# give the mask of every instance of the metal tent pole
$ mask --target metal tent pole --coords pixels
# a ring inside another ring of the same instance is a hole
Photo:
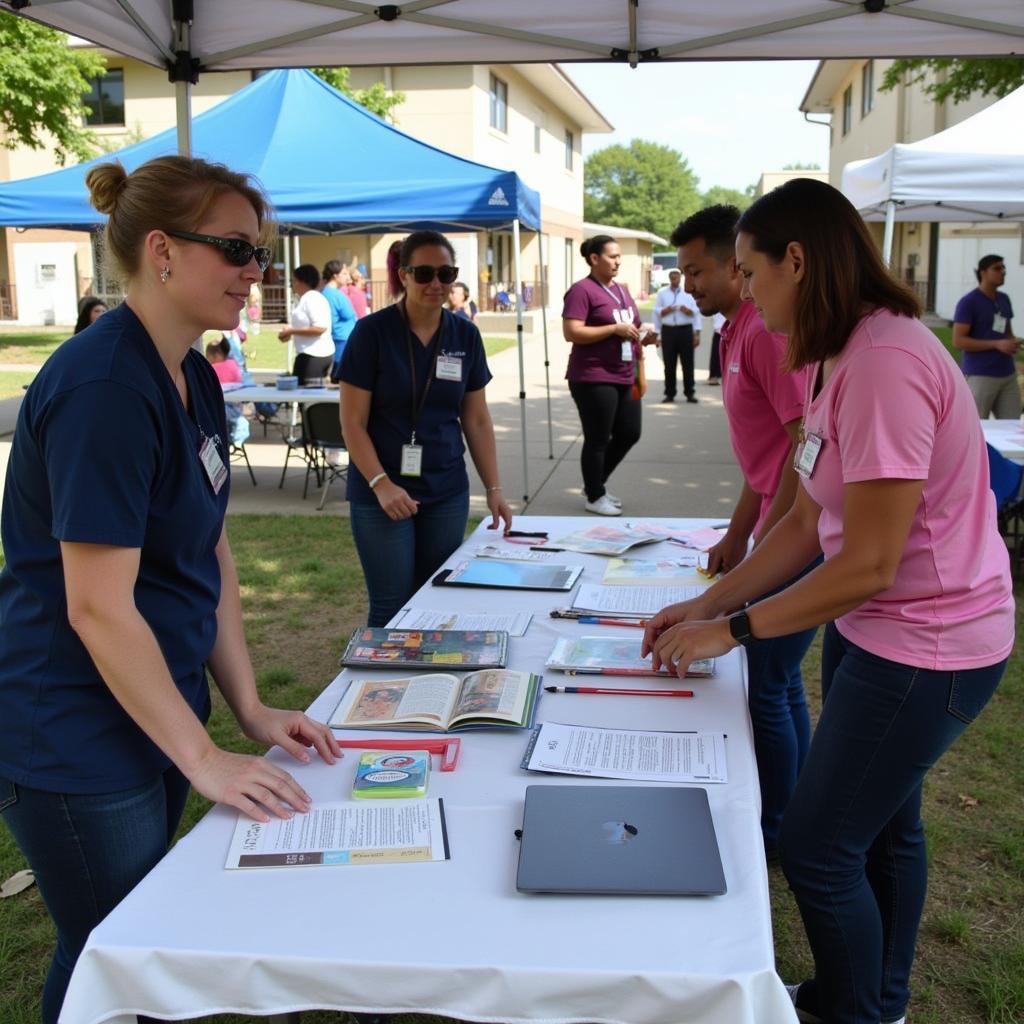
[[[890,198],[886,204],[886,210],[883,243],[883,259],[887,267],[891,269],[894,238],[894,231],[896,204],[895,200]]]
[[[523,460],[523,499],[524,505],[529,502],[526,425],[524,347],[523,306],[520,249],[520,222],[518,218],[512,221],[513,233],[513,255],[514,263],[516,326],[519,367],[522,456]]]
[[[551,396],[550,385],[547,313],[547,281],[544,260],[542,236],[542,223],[538,222],[538,253],[540,272],[541,309],[544,352],[544,359],[546,394],[549,449],[549,459],[553,459],[553,432],[551,408]]]

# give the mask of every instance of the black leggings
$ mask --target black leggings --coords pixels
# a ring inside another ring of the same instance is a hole
[[[605,492],[605,482],[630,449],[641,438],[642,400],[631,398],[631,384],[569,382],[569,388],[578,410],[583,430],[584,441],[581,456],[581,467],[587,501],[597,501]]]
[[[333,363],[333,356],[312,356],[305,353],[300,353],[295,356],[293,367],[293,375],[298,377],[300,386],[307,381],[320,380],[329,372]]]

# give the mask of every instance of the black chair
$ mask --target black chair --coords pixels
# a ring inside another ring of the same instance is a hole
[[[244,443],[239,444],[231,443],[229,450],[229,458],[232,462],[240,460],[244,462],[248,471],[253,487],[257,486],[257,482],[250,462],[248,456],[246,448]]]
[[[308,409],[316,406],[300,406],[300,416],[301,434],[297,436],[285,436],[284,441],[287,447],[285,461],[279,483],[279,490],[283,488],[290,457],[294,454],[301,458],[306,467],[303,490],[303,499],[307,498],[309,477],[311,472],[315,474],[318,488],[321,484],[321,476],[320,459],[316,450],[311,446],[308,424]]]
[[[323,488],[318,509],[324,508],[330,485],[336,479],[344,479],[347,475],[347,452],[340,424],[340,406],[330,401],[308,405],[304,411],[304,428],[308,444],[317,462],[318,482]],[[346,461],[342,466],[338,463],[342,456]]]

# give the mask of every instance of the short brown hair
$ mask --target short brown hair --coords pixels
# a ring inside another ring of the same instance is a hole
[[[272,231],[270,203],[261,187],[248,175],[233,171],[225,166],[196,158],[165,156],[148,161],[129,174],[119,162],[103,163],[91,169],[85,179],[93,206],[108,217],[104,235],[104,256],[113,275],[128,280],[138,272],[143,241],[150,230],[196,231],[203,223],[214,201],[225,192],[235,191],[249,201],[257,215],[261,243],[268,241]]]
[[[797,289],[796,308],[787,348],[786,368],[794,370],[839,354],[867,308],[885,308],[898,315],[918,317],[922,309],[916,294],[890,275],[861,216],[841,192],[821,181],[796,177],[758,199],[740,218],[736,231],[750,235],[753,249],[780,263],[791,241],[801,244],[806,258],[805,273]]]

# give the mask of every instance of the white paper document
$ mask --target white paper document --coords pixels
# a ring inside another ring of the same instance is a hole
[[[478,548],[473,556],[477,558],[488,558],[507,561],[517,561],[540,562],[551,561],[555,552],[535,551],[521,546],[517,548],[507,547],[501,548],[491,545]]]
[[[721,733],[620,730],[545,722],[534,729],[521,768],[534,771],[582,776],[643,781],[686,783],[724,783],[728,781],[725,744],[726,736]]]
[[[239,814],[225,867],[229,869],[376,864],[448,860],[449,853],[443,805],[440,799],[413,799],[382,803],[363,804],[339,802],[316,804],[307,814],[296,814],[289,820],[274,818],[265,824]]]
[[[489,614],[449,611],[440,611],[425,608],[409,607],[402,611],[392,627],[413,630],[464,630],[487,631],[499,630],[507,632],[511,636],[523,636],[532,620],[532,613],[504,614]]]
[[[648,617],[654,615],[665,606],[699,596],[707,588],[703,586],[609,586],[581,583],[571,606],[576,610],[599,613],[614,613],[621,616],[636,617]]]

